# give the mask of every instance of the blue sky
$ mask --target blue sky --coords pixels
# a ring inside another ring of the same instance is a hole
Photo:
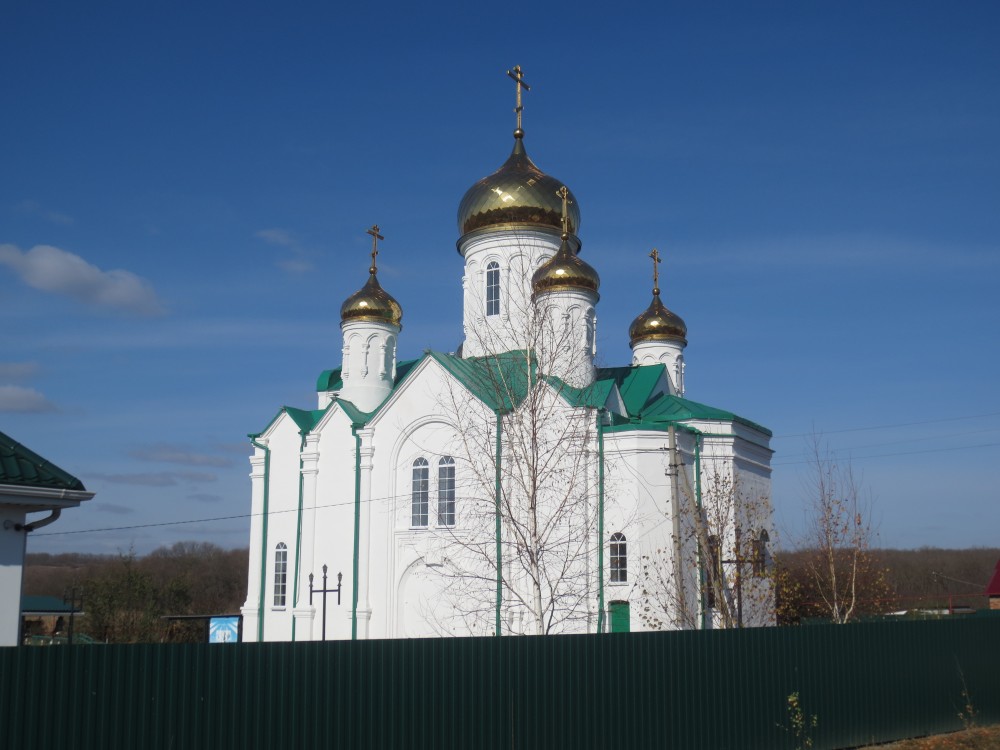
[[[0,310],[6,322],[0,352],[0,429],[79,476],[97,497],[30,540],[29,551],[143,551],[186,538],[244,547],[248,519],[74,533],[84,530],[235,516],[250,512],[246,433],[262,429],[282,404],[311,408],[316,375],[340,360],[339,306],[365,279],[370,224],[384,228],[381,280],[405,308],[401,356],[455,348],[461,335],[461,259],[455,251],[457,204],[467,187],[502,164],[511,146],[513,87],[503,71],[520,63],[533,90],[525,96],[526,147],[540,168],[568,183],[580,202],[585,257],[602,275],[598,346],[602,365],[629,362],[627,324],[649,303],[649,249],[664,253],[664,299],[689,325],[687,396],[760,421],[774,430],[774,499],[785,540],[795,539],[803,520],[806,435],[822,432],[835,459],[853,462],[873,500],[882,545],[995,546],[1000,522],[1000,400],[997,396],[1000,259],[1000,9],[992,2],[618,4],[403,4],[196,5],[186,3],[60,4],[11,2],[0,13]]]

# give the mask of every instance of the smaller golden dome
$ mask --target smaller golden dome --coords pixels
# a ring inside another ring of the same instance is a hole
[[[342,323],[354,321],[366,321],[386,323],[401,326],[402,310],[398,302],[387,292],[379,284],[373,267],[368,280],[364,286],[345,300],[341,308],[341,315]]]
[[[654,288],[652,302],[646,310],[634,319],[629,329],[630,345],[633,349],[637,343],[648,341],[667,340],[679,341],[686,346],[686,325],[682,319],[664,306],[659,296],[659,288]]]
[[[555,255],[539,267],[532,276],[532,287],[535,295],[553,291],[572,289],[576,290],[580,289],[597,292],[600,284],[600,278],[595,269],[570,250],[568,234],[563,234],[561,246]]]

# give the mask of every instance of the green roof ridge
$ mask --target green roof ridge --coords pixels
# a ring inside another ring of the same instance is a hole
[[[80,480],[30,449],[14,440],[4,433],[0,431],[0,484],[29,487],[38,487],[87,491]]]

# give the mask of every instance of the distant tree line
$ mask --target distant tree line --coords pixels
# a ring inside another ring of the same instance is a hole
[[[982,594],[1000,559],[1000,548],[945,549],[925,547],[913,550],[891,549],[868,549],[861,558],[856,578],[857,606],[850,619],[857,619],[891,612],[944,609],[950,606],[984,609],[988,606]],[[830,583],[816,577],[816,558],[827,553],[814,549],[801,549],[793,551],[776,553],[774,572],[776,580],[778,624],[796,624],[809,619],[830,620],[829,596],[824,591]],[[848,557],[852,550],[834,550],[834,556]]]
[[[179,542],[141,557],[130,551],[116,555],[31,553],[26,558],[24,594],[62,596],[71,589],[82,595],[85,615],[77,620],[76,630],[107,643],[169,642],[196,642],[204,639],[204,623],[164,619],[169,615],[237,614],[245,599],[248,553],[246,549],[227,550],[204,542]],[[868,549],[856,576],[857,604],[851,620],[896,611],[969,606],[978,609],[987,608],[983,592],[1000,558],[1000,548],[943,549],[926,547],[914,550]],[[830,619],[830,609],[814,573],[816,556],[823,553],[812,548],[774,554],[774,573],[776,577],[778,624],[797,624],[810,619]]]
[[[106,643],[170,642],[195,642],[205,640],[205,622],[165,619],[172,615],[237,614],[245,599],[248,561],[248,549],[227,550],[205,542],[179,542],[139,558],[133,551],[116,555],[67,553],[58,555],[35,553],[27,555],[24,582],[24,594],[62,597],[72,590],[83,599],[84,615],[75,621],[75,630]]]

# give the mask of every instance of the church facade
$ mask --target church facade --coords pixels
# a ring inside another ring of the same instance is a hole
[[[367,281],[341,308],[343,343],[341,366],[319,374],[314,407],[283,407],[265,429],[251,436],[252,513],[247,599],[243,609],[243,640],[320,640],[725,627],[774,623],[767,545],[771,527],[769,430],[740,416],[685,398],[686,325],[661,302],[655,249],[652,301],[629,327],[632,361],[620,367],[594,367],[600,276],[580,255],[580,211],[572,192],[534,164],[525,151],[520,108],[521,73],[517,68],[518,120],[512,153],[498,171],[474,184],[460,201],[458,249],[465,263],[462,279],[464,342],[457,353],[427,352],[417,360],[397,359],[404,310],[378,280],[379,227],[372,227],[372,260]]]

